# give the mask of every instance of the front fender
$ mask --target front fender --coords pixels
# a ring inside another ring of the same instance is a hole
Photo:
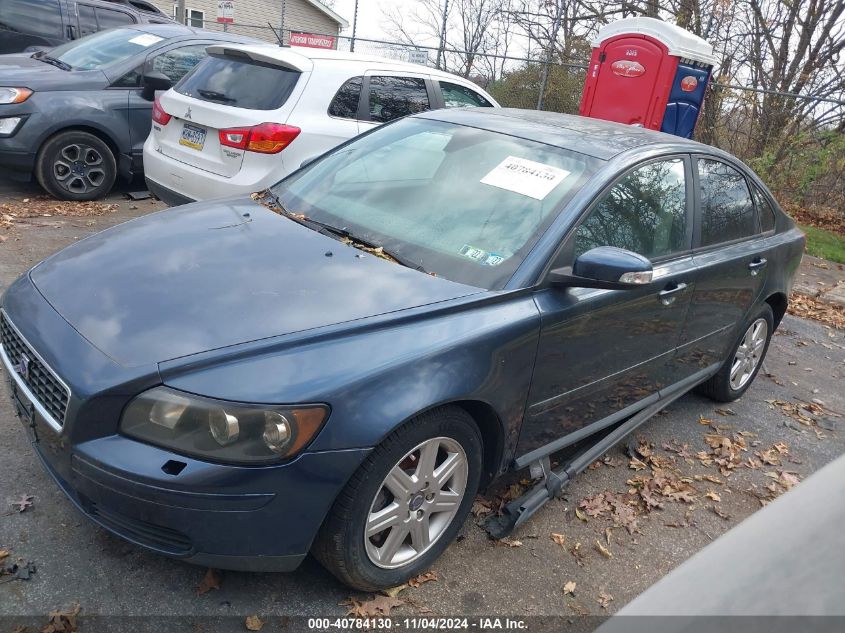
[[[269,346],[253,354],[231,349],[215,361],[206,357],[192,362],[170,361],[159,366],[166,385],[192,393],[235,401],[290,404],[320,402],[331,405],[331,417],[309,449],[315,451],[375,446],[394,429],[418,413],[443,403],[467,399],[487,403],[494,409],[502,425],[505,457],[512,454],[519,432],[534,365],[539,329],[539,316],[529,292],[490,295],[455,306],[395,317],[381,318],[377,324],[360,321],[353,326],[335,327],[333,332],[279,337]]]

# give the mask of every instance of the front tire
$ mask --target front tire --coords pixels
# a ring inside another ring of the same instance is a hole
[[[77,130],[71,130],[59,133],[47,140],[41,148],[36,162],[35,173],[37,181],[49,194],[60,200],[79,201],[97,200],[107,195],[114,184],[117,174],[115,158],[107,144],[93,134]]]
[[[751,316],[745,323],[740,336],[719,372],[698,388],[699,392],[719,402],[731,402],[741,397],[753,382],[764,361],[774,329],[773,309],[765,302]]]
[[[453,540],[466,518],[478,488],[482,464],[482,442],[479,431],[471,417],[459,407],[448,406],[422,414],[396,430],[375,448],[356,472],[336,500],[315,540],[312,553],[330,572],[347,585],[363,591],[371,591],[399,585],[427,570]]]

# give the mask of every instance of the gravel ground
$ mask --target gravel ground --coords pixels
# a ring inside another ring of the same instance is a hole
[[[673,568],[762,506],[759,498],[775,495],[790,485],[792,472],[801,480],[844,452],[845,442],[845,396],[841,381],[845,370],[845,332],[788,316],[775,336],[764,369],[743,399],[726,407],[695,395],[687,395],[641,427],[630,441],[647,454],[636,454],[644,469],[634,470],[624,445],[611,450],[604,461],[577,477],[560,499],[550,502],[514,534],[509,545],[491,541],[471,515],[460,537],[434,566],[436,580],[402,591],[391,614],[399,617],[421,615],[567,616],[611,614]],[[48,611],[78,602],[85,616],[140,616],[132,630],[175,630],[173,622],[156,625],[150,616],[182,616],[199,619],[187,630],[218,630],[201,618],[230,617],[242,631],[245,616],[258,615],[278,630],[287,625],[286,616],[343,616],[349,607],[337,604],[351,597],[365,603],[374,596],[350,592],[310,559],[291,574],[223,573],[218,588],[199,596],[196,590],[206,570],[151,554],[110,535],[79,515],[44,472],[33,453],[4,388],[0,400],[0,549],[11,552],[5,563],[23,558],[38,566],[31,579],[0,583],[0,632],[14,629],[23,617],[46,625]],[[116,209],[96,217],[35,217],[2,231],[5,241],[0,241],[0,291],[33,264],[62,247],[94,232],[163,206],[153,201],[130,202],[115,194]],[[662,497],[663,508],[644,513],[639,505],[636,529],[631,532],[606,512],[596,517],[576,509],[582,501],[604,492],[627,494],[632,477],[650,475],[656,463],[670,465],[675,478],[692,487],[690,502]],[[716,464],[706,466],[695,453],[712,450],[704,440],[707,433],[744,441],[746,450],[738,450],[739,460],[761,461],[754,455],[782,443],[777,465],[738,466],[724,477]],[[805,427],[773,401],[808,405],[802,412],[818,422]],[[38,193],[0,182],[0,203]],[[484,495],[490,506],[519,478],[511,476]],[[32,494],[32,505],[19,514],[8,501]],[[663,444],[687,448],[683,455],[663,449]],[[563,547],[550,538],[552,533],[564,535]],[[787,485],[772,484],[785,470]]]

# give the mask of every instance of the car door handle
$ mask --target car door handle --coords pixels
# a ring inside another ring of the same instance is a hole
[[[674,282],[664,287],[666,288],[659,293],[660,302],[664,305],[670,305],[675,301],[677,293],[684,291],[687,287],[687,283],[674,283]]]
[[[761,269],[763,269],[767,264],[767,260],[764,258],[757,258],[748,264],[748,268],[753,276],[757,275]]]

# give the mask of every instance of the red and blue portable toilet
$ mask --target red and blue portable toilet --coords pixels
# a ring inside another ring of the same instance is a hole
[[[703,104],[706,89],[716,62],[712,46],[703,39],[679,27],[654,18],[638,17],[619,20],[602,27],[595,38],[579,111],[580,115],[646,127],[691,139]]]

